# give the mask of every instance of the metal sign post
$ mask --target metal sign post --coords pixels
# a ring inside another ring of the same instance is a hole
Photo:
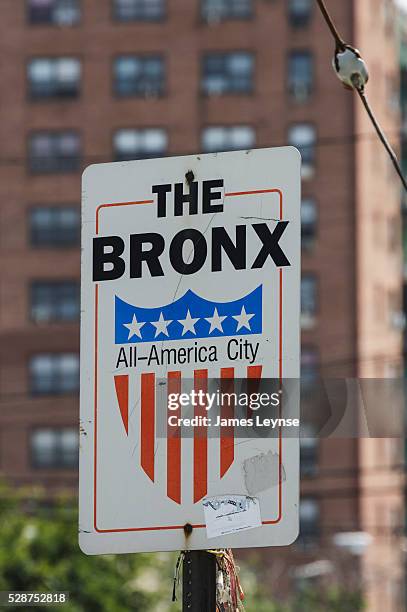
[[[183,612],[215,612],[216,608],[216,559],[215,555],[204,551],[189,551],[185,553],[183,561],[183,577],[182,608]]]

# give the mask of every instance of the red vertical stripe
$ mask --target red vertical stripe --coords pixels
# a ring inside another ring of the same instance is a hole
[[[178,425],[172,426],[168,423],[167,432],[167,496],[175,502],[181,504],[181,429]],[[175,394],[179,397],[181,390],[181,371],[175,371],[173,372],[168,372],[168,395]],[[181,417],[181,411],[179,405],[176,410],[167,410],[167,417],[173,417],[173,421]]]
[[[117,397],[122,420],[127,436],[128,434],[128,407],[129,385],[128,375],[118,375],[114,377],[116,393]]]
[[[149,478],[154,482],[154,457],[155,435],[155,375],[152,373],[145,373],[141,375],[141,425],[140,429],[141,441],[141,466]]]
[[[207,426],[200,425],[194,428],[194,481],[193,487],[194,491],[193,495],[194,503],[196,503],[206,495],[207,491]],[[202,391],[207,394],[207,382],[208,374],[207,370],[195,370],[194,375],[194,388],[196,392]],[[204,417],[208,415],[204,405],[195,405],[194,416],[197,417],[201,416]]]
[[[220,477],[222,478],[226,473],[234,461],[234,425],[226,426],[221,425],[220,430]],[[221,393],[234,393],[234,368],[221,368]],[[234,401],[225,397],[225,401],[222,401],[221,412],[221,418],[230,419],[234,417]]]
[[[261,378],[262,374],[262,366],[247,366],[248,392],[249,397],[251,394],[258,393],[259,387],[259,382]],[[252,408],[248,407],[247,410],[247,418],[252,418],[253,414]]]

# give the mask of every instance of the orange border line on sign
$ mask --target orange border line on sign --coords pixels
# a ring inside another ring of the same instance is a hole
[[[118,206],[141,205],[142,204],[150,204],[154,202],[154,200],[141,200],[143,201],[126,202],[120,203],[102,204],[97,207],[96,212],[96,234],[98,234],[99,230],[99,211],[103,208],[113,207]]]
[[[97,492],[97,396],[98,374],[98,360],[97,356],[98,346],[98,286],[96,283],[95,288],[95,345],[94,357],[95,361],[94,382],[94,495],[93,502],[94,528],[96,532],[101,533],[133,532],[142,531],[150,531],[184,529],[183,525],[162,526],[133,528],[99,529],[97,526],[97,510],[96,506]],[[282,339],[283,304],[282,300],[283,296],[283,269],[280,267],[279,280],[279,374],[280,384],[282,383],[283,373],[282,348],[283,348]],[[278,514],[277,519],[266,521],[262,521],[262,525],[267,525],[278,524],[282,518],[282,430],[280,425],[279,432],[279,482],[278,487],[279,491]],[[241,192],[231,192],[225,193],[225,197],[231,197],[249,195],[255,195],[269,193],[278,193],[280,202],[279,211],[280,220],[283,220],[283,195],[281,189],[264,189],[262,190],[252,190]],[[96,234],[99,234],[99,211],[103,208],[154,203],[154,200],[141,200],[141,201],[105,204],[99,205],[96,209]],[[205,528],[206,524],[193,524],[192,528]],[[281,403],[279,410],[281,418]]]

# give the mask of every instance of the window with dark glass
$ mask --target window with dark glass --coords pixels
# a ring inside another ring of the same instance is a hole
[[[226,53],[209,53],[204,56],[202,67],[202,91],[208,95],[217,95],[230,93],[235,94],[249,93],[253,90],[254,60],[253,54],[246,52],[228,52]]]
[[[79,356],[75,353],[52,353],[48,354],[39,354],[35,355],[31,358],[29,366],[30,376],[30,390],[33,395],[42,394],[60,394],[77,392],[79,389]]]
[[[309,24],[312,12],[312,6],[313,0],[287,0],[288,6],[288,14],[290,23],[295,27],[303,27]]]
[[[71,172],[79,170],[81,161],[80,156],[80,151],[81,143],[79,134],[74,131],[51,132],[41,131],[32,134],[29,140],[28,157],[29,155],[29,167],[31,171],[36,173]]]
[[[314,274],[304,273],[301,279],[301,324],[302,328],[310,328],[314,323],[317,310],[317,281]]]
[[[28,19],[31,24],[52,24],[60,26],[71,26],[76,24],[80,21],[81,11],[80,0],[27,0]]]
[[[121,129],[116,132],[113,140],[114,154],[116,161],[122,161],[143,158],[152,158],[161,156],[166,154],[168,145],[168,140],[166,131],[159,128],[150,128],[148,129]]]
[[[302,248],[307,249],[312,247],[315,242],[317,231],[317,209],[315,201],[309,198],[302,199],[301,208],[301,232]]]
[[[36,322],[67,321],[75,321],[79,319],[80,303],[79,283],[71,281],[34,281],[31,285],[31,318]]]
[[[164,61],[162,57],[158,56],[144,56],[126,55],[116,59],[114,65],[114,85],[116,94],[120,96],[158,96],[164,94],[165,80]]]
[[[316,131],[313,125],[306,123],[299,123],[291,126],[288,136],[288,141],[290,145],[297,147],[301,154],[302,160],[301,173],[304,180],[312,177],[315,169],[316,143]]]
[[[300,500],[299,514],[300,524],[300,529],[299,538],[301,543],[311,543],[320,537],[320,510],[318,501],[312,498],[304,498]]]
[[[165,0],[113,0],[113,10],[114,18],[119,21],[160,21],[165,15]]]
[[[66,247],[79,245],[80,239],[80,216],[78,207],[64,206],[38,206],[31,209],[29,216],[30,232],[30,245],[38,247]]]
[[[243,149],[251,149],[255,144],[255,132],[253,128],[249,126],[212,126],[204,129],[202,133],[202,147],[204,152],[210,152],[229,151]]]
[[[81,64],[78,59],[70,57],[60,57],[58,58],[35,58],[30,60],[27,68],[28,88],[30,97],[35,99],[54,98],[73,98],[78,96],[80,90],[81,70]]]
[[[225,19],[246,19],[252,16],[253,8],[253,0],[201,0],[201,10],[202,18],[209,23],[215,23]]]
[[[307,51],[294,51],[289,53],[288,62],[288,89],[291,97],[300,102],[306,101],[312,93],[313,83],[313,61],[312,54]]]
[[[78,464],[79,446],[79,437],[76,428],[38,428],[31,432],[30,442],[31,450],[31,461],[34,468],[76,468]]]
[[[318,377],[319,362],[318,353],[314,346],[301,346],[301,390],[308,391],[314,387]]]

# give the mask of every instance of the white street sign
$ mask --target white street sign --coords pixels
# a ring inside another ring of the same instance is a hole
[[[278,382],[299,377],[300,202],[300,156],[296,148],[279,148],[94,165],[85,170],[83,180],[82,259],[80,503],[80,547],[87,554],[122,553],[143,551],[289,545],[298,534],[299,438],[284,432],[298,428],[298,402],[283,392],[270,394],[267,414],[274,436],[263,435],[257,405],[245,406],[244,398],[252,400],[260,379],[274,379]],[[241,379],[251,381],[250,393],[242,394]],[[229,399],[218,402],[220,392],[230,392]],[[214,379],[221,381],[216,393],[211,395]],[[193,526],[191,534],[185,534],[185,525]],[[289,417],[292,423],[277,420]]]

